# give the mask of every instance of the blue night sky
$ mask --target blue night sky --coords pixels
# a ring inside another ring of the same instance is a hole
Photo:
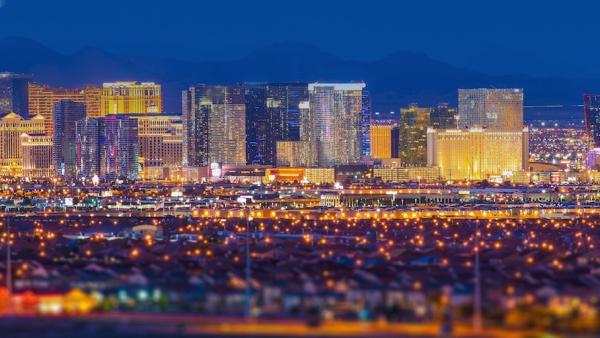
[[[98,47],[114,53],[194,60],[234,59],[243,56],[257,47],[283,41],[297,41],[315,45],[326,51],[348,59],[373,60],[399,50],[423,52],[434,58],[457,65],[496,74],[521,73],[536,75],[564,75],[600,78],[600,45],[597,41],[600,30],[600,1],[425,1],[341,0],[265,1],[132,0],[0,0],[0,37],[15,36],[31,38],[59,51],[69,53],[85,46]]]

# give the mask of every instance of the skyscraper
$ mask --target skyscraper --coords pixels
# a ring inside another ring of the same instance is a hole
[[[162,100],[161,85],[152,82],[118,81],[113,83],[104,83],[103,86],[101,100],[101,116],[112,114],[128,114],[151,113],[158,113],[162,112]]]
[[[584,94],[583,98],[584,102],[584,114],[586,130],[586,135],[591,148],[600,147],[600,95],[588,94]]]
[[[104,118],[93,118],[87,117],[76,122],[76,139],[77,163],[77,177],[82,178],[89,179],[96,175],[99,177],[102,175],[101,170],[102,153],[104,142]]]
[[[246,165],[246,107],[244,97],[244,91],[242,86],[209,86],[201,84],[189,88],[182,96],[182,100],[184,131],[184,164],[190,166],[205,166],[211,163],[217,163],[231,165]]]
[[[96,87],[87,87],[79,89],[54,88],[47,85],[34,83],[29,83],[28,92],[29,116],[41,115],[45,118],[46,124],[46,132],[49,136],[53,134],[54,122],[53,108],[56,103],[62,100],[67,100],[79,103],[85,104],[86,117],[100,117],[100,103],[102,92],[102,88]]]
[[[28,112],[28,83],[32,80],[32,76],[23,74],[7,73],[0,73],[0,116],[13,112],[24,118],[30,116]]]
[[[430,124],[432,128],[439,129],[452,129],[456,128],[457,117],[457,113],[456,109],[448,106],[448,103],[440,103],[435,107],[431,109],[430,120]]]
[[[315,139],[318,143],[319,153],[318,157],[320,166],[329,166],[345,164],[360,161],[362,152],[361,123],[363,112],[363,102],[362,102],[364,83],[310,83],[308,87],[309,94],[310,124]]]
[[[77,164],[76,135],[75,125],[78,120],[85,118],[85,104],[67,100],[57,102],[54,106],[54,131],[53,135],[54,149],[53,153],[54,159],[54,166],[58,174],[66,178],[75,178],[77,174]]]
[[[308,100],[308,88],[306,83],[271,83],[255,85],[245,85],[247,145],[247,163],[274,165],[276,161],[276,142],[281,141],[300,141],[300,116],[299,103]]]
[[[461,127],[481,127],[496,130],[520,130],[523,126],[523,89],[501,89],[479,88],[477,89],[458,89],[459,113],[459,123]]]
[[[427,129],[430,124],[430,112],[429,108],[422,108],[415,104],[411,104],[408,108],[404,108],[400,109],[399,122],[399,156],[402,166],[411,167],[418,167],[425,166],[427,162]]]
[[[139,178],[139,166],[138,159],[139,155],[138,132],[138,125],[136,120],[127,115],[116,115],[107,115],[104,119],[102,162],[101,166],[104,170],[103,177],[109,180],[121,179],[136,180]]]
[[[371,149],[370,144],[371,140],[370,136],[371,126],[371,99],[369,91],[367,89],[363,90],[362,101],[361,129],[361,138],[362,156],[369,156]]]
[[[370,144],[371,149],[370,152],[372,158],[377,159],[385,159],[398,158],[399,142],[399,129],[397,124],[395,121],[387,120],[372,120],[370,127],[370,135],[371,139]]]

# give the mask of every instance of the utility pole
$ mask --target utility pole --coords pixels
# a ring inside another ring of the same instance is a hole
[[[7,234],[6,249],[6,280],[5,278],[7,293],[8,291],[9,301],[12,294],[12,271],[11,245],[10,240],[11,242],[10,236],[11,238],[10,231],[10,217],[6,216],[5,222]]]

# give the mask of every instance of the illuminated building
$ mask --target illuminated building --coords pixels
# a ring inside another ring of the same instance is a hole
[[[373,168],[373,176],[380,179],[386,183],[413,182],[434,182],[440,180],[440,167],[411,167],[409,168]]]
[[[373,159],[383,159],[398,158],[399,136],[399,129],[396,123],[390,120],[372,120],[370,127],[370,148],[371,146],[370,154]]]
[[[586,158],[586,165],[587,169],[596,170],[600,169],[600,148],[595,148],[588,150]]]
[[[46,133],[52,136],[54,125],[54,116],[53,111],[54,105],[60,101],[66,100],[84,104],[87,117],[100,117],[100,103],[102,92],[102,88],[96,87],[87,87],[80,89],[54,88],[44,84],[30,83],[28,89],[28,95],[29,99],[28,107],[30,116],[41,115],[45,118],[46,124]]]
[[[361,123],[363,112],[363,95],[364,83],[311,83],[308,88],[309,92],[310,126],[312,130],[314,141],[318,142],[319,153],[318,158],[320,166],[330,166],[340,164],[345,164],[360,161],[362,152]]]
[[[205,166],[213,162],[225,165],[246,165],[246,109],[243,88],[239,86],[210,86],[201,84],[190,88],[182,93],[183,125],[184,146],[183,150],[184,166]]]
[[[265,176],[264,183],[298,183],[321,184],[333,184],[335,181],[335,168],[313,168],[291,167],[283,167],[279,168],[267,168],[265,171]]]
[[[370,94],[368,90],[364,89],[362,93],[362,111],[360,124],[361,126],[361,154],[364,158],[371,154],[371,148],[370,144],[371,140],[370,134],[371,128],[371,98]]]
[[[316,143],[307,141],[278,141],[276,150],[277,156],[277,166],[307,167],[317,166],[317,150]]]
[[[304,168],[304,176],[303,181],[307,183],[314,184],[334,184],[336,175],[334,168]]]
[[[102,90],[100,115],[103,116],[113,114],[129,114],[158,113],[162,112],[162,101],[161,86],[152,82],[119,81],[112,83],[104,83]]]
[[[14,113],[9,113],[0,119],[0,175],[11,176],[22,176],[23,161],[20,135],[25,134],[44,134],[44,118],[40,115],[35,116],[30,119],[26,119]]]
[[[585,94],[583,98],[584,98],[584,114],[586,130],[586,134],[590,147],[600,147],[600,95],[589,94]]]
[[[122,179],[135,180],[139,178],[139,166],[138,159],[139,155],[138,132],[138,125],[136,120],[127,115],[108,115],[103,118],[104,122],[103,139],[102,160],[101,169],[103,169],[102,176],[109,180]]]
[[[459,113],[459,123],[461,127],[481,127],[493,130],[521,130],[523,126],[523,89],[503,89],[479,88],[477,89],[458,89]]]
[[[276,145],[278,141],[300,141],[300,116],[299,103],[308,100],[308,88],[306,83],[268,83],[270,84],[248,85],[244,86],[246,108],[247,154],[247,163],[274,165],[276,161]]]
[[[520,131],[496,131],[479,128],[471,128],[464,130],[437,130],[430,128],[427,133],[427,161],[429,166],[438,166],[443,177],[450,180],[460,180],[464,179],[475,180],[487,179],[491,176],[509,176],[514,172],[527,169],[528,159],[528,129],[524,128]]]
[[[430,112],[429,108],[423,108],[419,107],[415,104],[411,104],[408,108],[401,108],[399,118],[399,143],[398,156],[401,160],[402,166],[411,167],[416,166],[418,167],[425,166],[427,162],[427,129],[430,125]]]
[[[32,76],[23,74],[9,73],[0,73],[0,116],[10,113],[14,113],[24,118],[36,115],[29,115],[28,104],[28,83],[32,80]]]
[[[82,119],[76,122],[76,133],[77,169],[77,177],[89,179],[95,176],[101,177],[101,163],[102,157],[104,121],[102,118],[88,118]]]
[[[150,114],[138,115],[129,115],[138,122],[138,138],[140,155],[143,165],[142,173],[142,178],[149,178],[148,172],[162,173],[164,167],[173,169],[181,167],[182,163],[183,133],[182,121],[180,116],[160,114]],[[154,170],[151,168],[160,168],[160,170]],[[162,178],[155,175],[154,178]]]
[[[54,106],[54,131],[53,135],[54,147],[54,166],[59,175],[68,178],[74,178],[77,174],[77,162],[76,137],[76,122],[81,119],[85,118],[85,104],[71,101],[59,101]]]
[[[34,179],[46,179],[54,177],[53,156],[53,143],[52,136],[29,134],[24,133],[20,137],[23,156],[23,177]]]
[[[456,109],[448,106],[448,103],[440,103],[435,107],[431,109],[430,118],[430,126],[436,129],[452,129],[456,128],[456,121],[457,113]]]

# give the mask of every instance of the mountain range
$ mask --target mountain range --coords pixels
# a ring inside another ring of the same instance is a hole
[[[325,52],[314,46],[302,43],[288,42],[274,44],[259,48],[242,58],[225,61],[187,61],[115,54],[96,48],[86,47],[72,54],[63,54],[32,40],[16,37],[0,38],[0,70],[33,74],[36,82],[65,87],[76,87],[120,80],[156,81],[162,84],[164,106],[167,111],[180,111],[180,91],[193,83],[226,84],[245,82],[327,81],[366,81],[371,94],[374,111],[396,111],[401,107],[413,102],[429,105],[445,102],[456,105],[457,88],[494,87],[512,87],[525,88],[525,105],[580,104],[582,93],[600,91],[600,79],[549,77],[536,77],[524,74],[498,76],[470,70],[433,59],[424,54],[407,51],[399,51],[376,61],[358,61],[348,59]]]

